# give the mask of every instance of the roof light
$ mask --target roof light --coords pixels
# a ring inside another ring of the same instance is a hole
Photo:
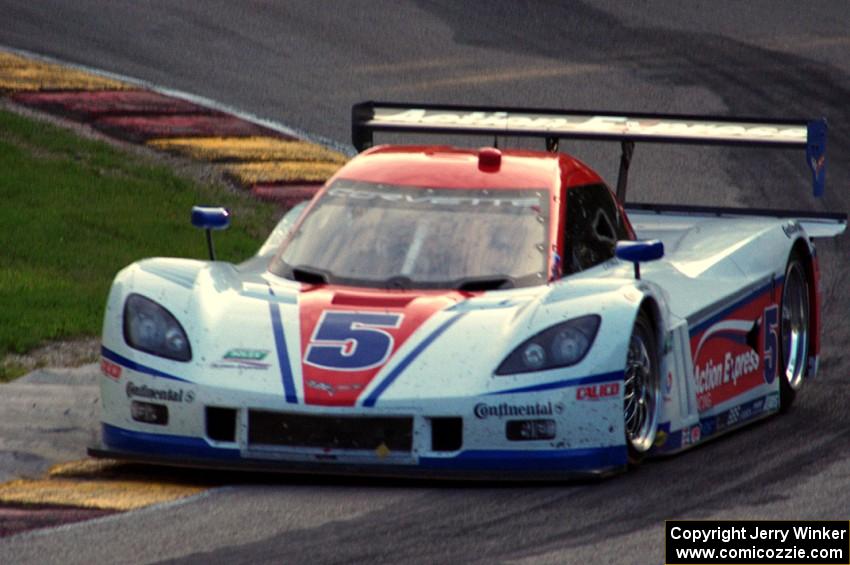
[[[499,168],[501,163],[501,152],[499,149],[492,147],[484,147],[479,150],[479,169],[487,169],[494,170]]]

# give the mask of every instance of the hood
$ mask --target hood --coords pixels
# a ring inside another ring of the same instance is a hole
[[[584,312],[590,303],[585,296],[599,286],[579,281],[508,290],[472,293],[453,290],[385,290],[300,284],[268,273],[242,272],[228,263],[148,260],[138,265],[124,290],[144,294],[161,303],[182,322],[194,351],[192,361],[188,364],[159,360],[166,372],[221,389],[222,402],[227,402],[227,390],[237,389],[247,394],[272,395],[294,405],[343,406],[373,406],[377,401],[403,403],[406,398],[445,398],[490,393],[499,388],[525,384],[530,377],[492,377],[496,368],[518,344],[550,324]]]
[[[506,354],[505,348],[523,324],[529,324],[534,305],[547,287],[488,293],[473,293],[454,290],[389,290],[302,284],[268,274],[240,273],[230,265],[215,262],[197,274],[190,310],[196,320],[191,337],[202,379],[212,384],[252,389],[260,392],[281,391],[288,403],[331,406],[372,405],[413,363],[428,360],[431,367],[456,365],[455,379],[464,371],[489,377]],[[434,384],[443,377],[443,371],[429,377]],[[470,359],[470,351],[477,351],[473,363]]]

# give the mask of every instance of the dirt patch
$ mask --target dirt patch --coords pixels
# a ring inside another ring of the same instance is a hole
[[[76,367],[97,361],[100,353],[100,337],[89,337],[53,342],[25,354],[7,354],[3,360],[0,369],[0,374],[6,374],[12,379],[40,368],[51,367]]]

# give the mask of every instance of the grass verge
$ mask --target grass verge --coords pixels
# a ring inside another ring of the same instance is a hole
[[[0,299],[0,361],[9,353],[24,353],[47,341],[99,334],[103,309],[111,281],[117,270],[142,257],[164,256],[206,258],[204,235],[189,224],[190,207],[201,202],[227,205],[235,213],[232,228],[216,237],[216,249],[219,259],[237,262],[252,256],[272,227],[278,213],[275,207],[236,193],[219,184],[200,183],[177,175],[168,167],[100,141],[84,139],[70,131],[0,109]],[[15,368],[0,362],[0,382],[17,376]]]

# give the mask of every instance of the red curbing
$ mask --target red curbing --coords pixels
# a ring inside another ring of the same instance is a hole
[[[147,115],[143,116],[108,116],[92,122],[92,126],[114,137],[134,142],[143,142],[153,138],[217,136],[227,137],[270,136],[291,139],[279,133],[230,115],[176,115],[170,116]]]
[[[65,524],[88,520],[117,513],[112,510],[93,509],[58,506],[40,506],[16,505],[0,507],[0,538],[35,529],[49,527],[54,527]]]
[[[12,95],[11,99],[15,102],[28,107],[84,121],[88,121],[111,115],[168,115],[183,114],[206,115],[223,115],[222,113],[187,101],[144,90],[105,90],[103,91],[73,91],[23,92]]]

